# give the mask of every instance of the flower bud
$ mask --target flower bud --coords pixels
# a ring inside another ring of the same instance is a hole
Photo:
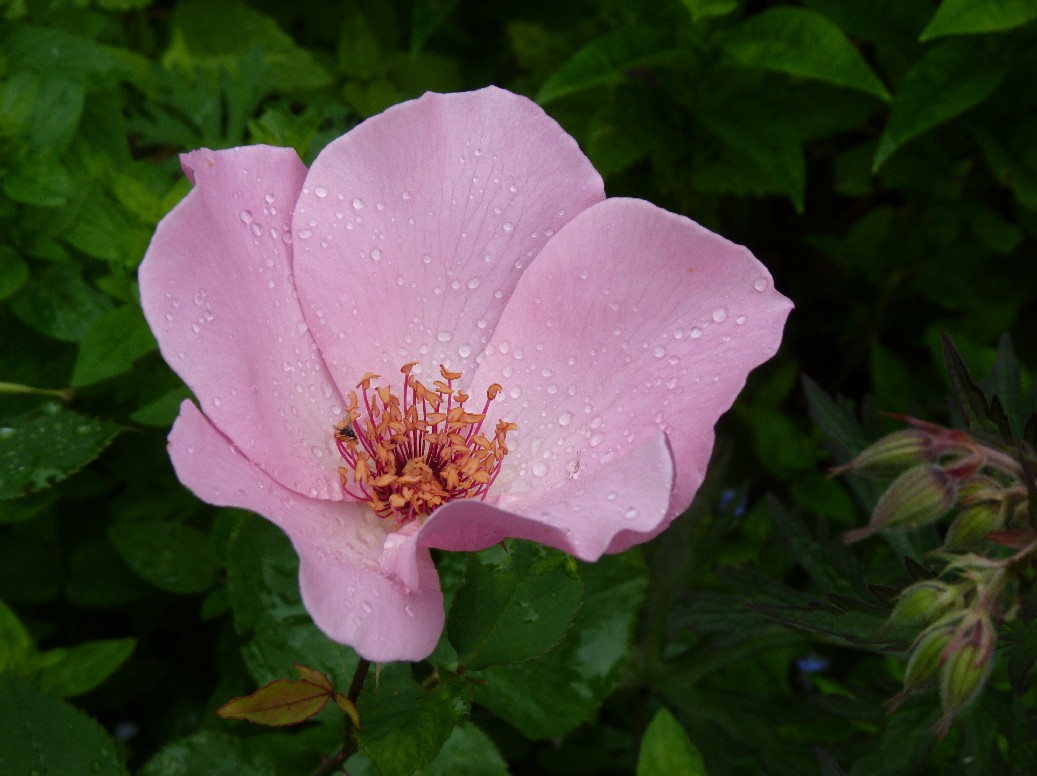
[[[843,534],[844,543],[851,543],[867,537],[880,530],[890,528],[905,530],[916,528],[936,521],[954,506],[957,494],[957,480],[937,465],[920,465],[906,471],[895,480],[879,500],[866,527]]]
[[[952,647],[946,656],[940,674],[940,697],[945,716],[937,723],[936,731],[941,737],[946,734],[954,717],[969,705],[978,695],[983,688],[992,668],[992,653],[979,644],[968,641]]]
[[[848,471],[861,471],[871,474],[887,474],[899,472],[906,467],[933,461],[931,435],[919,429],[905,429],[883,437],[868,447],[847,463],[831,470],[832,476]]]
[[[913,693],[935,686],[940,671],[942,654],[950,641],[954,628],[946,626],[934,627],[924,633],[914,647],[905,671],[904,680],[904,690],[908,693]]]
[[[937,580],[923,580],[904,589],[884,627],[897,626],[909,627],[927,625],[935,621],[961,598],[958,588]]]
[[[993,502],[982,502],[964,509],[954,520],[947,531],[942,549],[949,551],[967,549],[972,548],[986,537],[992,531],[1000,530],[1004,527],[1003,506]]]

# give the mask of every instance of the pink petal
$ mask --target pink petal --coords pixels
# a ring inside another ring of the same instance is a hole
[[[441,363],[466,372],[488,340],[521,273],[553,233],[583,209],[605,198],[601,179],[569,135],[529,99],[492,87],[472,93],[428,94],[371,118],[325,148],[310,169],[294,218],[296,278],[304,310],[336,381],[345,392],[368,370],[394,375],[401,364],[416,359],[427,369]]]
[[[299,492],[332,499],[343,498],[336,471],[340,460],[332,440],[333,424],[341,419],[341,401],[311,338],[296,297],[291,276],[290,215],[306,170],[293,150],[258,146],[215,152],[201,149],[181,157],[185,171],[196,186],[158,227],[139,271],[142,307],[166,359],[198,397],[207,416],[253,461],[280,483]]]
[[[495,506],[476,500],[453,501],[441,507],[431,515],[419,532],[418,545],[457,551],[474,551],[487,548],[507,537],[527,539],[560,549],[584,560],[596,561],[619,537],[637,544],[637,538],[653,534],[667,513],[673,474],[672,462],[663,433],[655,433],[611,462],[584,475],[578,472],[566,487],[517,502],[506,500]]]
[[[714,425],[742,388],[749,371],[775,353],[791,303],[774,290],[769,272],[746,250],[684,218],[639,200],[610,199],[581,213],[551,240],[515,289],[472,385],[476,397],[493,381],[506,387],[491,408],[492,416],[518,423],[519,429],[508,436],[510,452],[495,486],[502,508],[522,512],[525,499],[567,498],[571,490],[631,448],[664,430],[675,462],[674,488],[666,517],[646,535],[626,531],[610,544],[609,551],[620,550],[659,532],[690,503],[702,480],[712,447]],[[584,518],[622,526],[622,509],[607,509]],[[570,478],[578,462],[580,480]]]
[[[352,646],[360,655],[372,661],[419,660],[429,656],[437,642],[444,623],[443,603],[437,573],[427,550],[418,550],[411,560],[416,584],[408,590],[384,573],[382,557],[387,537],[383,525],[365,505],[310,499],[280,485],[246,457],[202,415],[192,402],[185,401],[169,438],[170,455],[180,481],[206,502],[252,510],[270,519],[288,534],[300,558],[300,587],[304,604],[316,623],[330,638]]]

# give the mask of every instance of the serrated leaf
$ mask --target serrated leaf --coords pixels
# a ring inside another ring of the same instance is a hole
[[[746,604],[750,609],[797,631],[810,634],[824,634],[836,644],[869,648],[875,651],[885,651],[892,644],[898,643],[897,634],[880,633],[886,617],[871,612],[847,611],[836,606],[817,602],[802,605],[789,605],[758,603]],[[904,641],[900,638],[899,643],[903,645]]]
[[[89,641],[72,647],[51,649],[40,654],[37,659],[41,666],[35,677],[35,682],[40,689],[52,695],[64,698],[77,696],[91,691],[103,682],[130,658],[136,647],[136,638],[124,638]]]
[[[328,688],[303,679],[299,680],[280,679],[270,683],[248,695],[232,699],[215,711],[223,719],[237,719],[268,726],[289,726],[299,724],[313,717],[327,705],[333,694]]]
[[[967,0],[943,0],[933,17],[921,34],[919,40],[924,41],[943,36],[979,34],[1003,31],[1022,26],[1037,17],[1037,5],[1031,0]]]
[[[276,768],[257,752],[253,740],[245,740],[214,731],[203,731],[167,745],[145,764],[137,776],[277,776]]]
[[[509,771],[504,760],[491,739],[475,725],[468,722],[461,722],[453,731],[434,760],[426,766],[418,770],[415,776],[507,776]]]
[[[581,602],[582,588],[579,579],[571,576],[566,566],[567,555],[526,542],[517,541],[509,544],[507,551],[498,547],[470,556],[464,585],[456,593],[448,618],[448,633],[461,665],[468,670],[476,670],[497,664],[523,661],[544,653],[556,644],[570,626]]]
[[[854,555],[847,550],[843,544],[828,537],[816,538],[809,533],[802,517],[788,510],[776,498],[770,497],[768,501],[769,512],[780,535],[790,553],[804,569],[818,588],[827,593],[839,592],[850,595],[866,595],[867,591],[862,570]]]
[[[707,772],[701,754],[688,736],[684,729],[667,709],[661,708],[654,716],[646,729],[642,738],[635,776],[657,776],[661,774],[669,774],[685,776],[706,776]]]
[[[131,370],[136,359],[155,349],[157,344],[137,305],[125,305],[102,313],[88,328],[80,342],[80,348],[74,368],[71,382],[74,387],[83,387]]]
[[[215,4],[202,0],[177,3],[172,18],[172,38],[162,61],[167,70],[178,67],[189,73],[200,67],[217,70],[223,68],[235,75],[242,60],[255,50],[261,52],[264,63],[274,77],[276,88],[290,94],[298,90],[317,89],[330,84],[330,76],[309,51],[299,46],[268,16],[237,0],[224,0]]]
[[[97,457],[119,433],[120,427],[113,423],[82,415],[54,402],[48,402],[37,409],[13,418],[0,419],[0,499],[9,499],[27,495],[46,489],[66,478]]]
[[[624,27],[605,34],[582,47],[545,82],[536,96],[536,101],[542,105],[561,97],[596,87],[622,83],[629,78],[628,72],[631,68],[667,58],[667,51],[661,51],[657,36],[650,30],[640,27]]]
[[[76,343],[83,335],[91,323],[102,313],[112,307],[111,300],[84,281],[78,266],[73,261],[53,265],[36,274],[31,282],[11,299],[11,309],[20,320],[42,333],[59,340]]]
[[[490,667],[480,672],[485,681],[473,685],[472,691],[476,701],[513,725],[528,738],[537,739],[565,735],[592,716],[616,685],[629,654],[634,625],[644,596],[647,580],[643,564],[636,552],[606,557],[593,564],[580,564],[580,572],[585,588],[584,601],[568,633],[556,648],[537,658],[521,663]]]
[[[985,394],[973,379],[965,363],[951,339],[945,333],[941,333],[941,341],[948,376],[952,391],[952,398],[967,428],[981,432],[996,433],[998,428],[991,418],[991,410]]]
[[[894,97],[888,121],[873,162],[873,172],[878,170],[903,144],[981,103],[994,92],[1006,75],[1008,69],[995,52],[966,41],[947,41],[927,50],[907,74]]]
[[[801,134],[793,124],[769,113],[767,108],[754,101],[746,99],[749,95],[743,90],[737,93],[732,90],[717,90],[708,94],[696,114],[697,120],[726,144],[755,163],[773,181],[773,185],[791,199],[798,212],[802,212],[804,205],[806,178],[806,165]]]
[[[68,704],[50,697],[8,671],[0,674],[0,721],[0,760],[3,764],[5,774],[36,774],[40,776],[65,776],[69,774],[89,774],[93,776],[127,776],[127,772],[115,756],[116,745],[97,723]]]
[[[174,593],[187,594],[204,592],[212,586],[218,565],[208,537],[204,532],[191,526],[150,520],[146,521],[115,523],[109,527],[109,537],[125,562],[141,577],[157,587]]]
[[[861,55],[839,27],[822,14],[807,8],[783,6],[769,9],[752,16],[725,33],[724,48],[745,65],[784,72],[858,90],[888,101],[891,95]]]
[[[463,685],[459,682],[444,682],[426,689],[412,679],[409,664],[389,664],[378,674],[377,683],[371,677],[359,697],[358,704],[362,728],[355,733],[358,743],[365,754],[374,762],[382,776],[409,776],[435,758],[466,711],[462,695]]]

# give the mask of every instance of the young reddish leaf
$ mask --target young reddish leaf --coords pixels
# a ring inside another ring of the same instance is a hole
[[[360,729],[360,717],[355,703],[346,696],[340,693],[334,693],[334,702],[344,711],[356,728]]]
[[[223,719],[238,719],[269,726],[286,726],[298,724],[309,719],[321,711],[334,694],[332,690],[305,680],[276,680],[249,695],[232,699],[215,711]]]
[[[308,682],[326,690],[329,693],[334,693],[334,688],[330,679],[323,672],[301,664],[297,662],[293,662],[293,667],[303,681]]]

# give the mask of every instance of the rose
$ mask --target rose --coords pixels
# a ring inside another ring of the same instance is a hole
[[[601,180],[572,138],[530,100],[493,87],[474,92],[424,96],[369,119],[326,147],[308,172],[293,150],[260,146],[185,154],[181,163],[195,187],[159,225],[140,270],[142,306],[166,359],[198,397],[201,409],[186,400],[170,436],[170,454],[180,480],[206,502],[258,511],[286,531],[299,555],[302,598],[320,629],[372,660],[422,659],[433,650],[444,623],[442,596],[429,548],[478,551],[510,536],[536,540],[590,561],[655,537],[689,505],[704,476],[718,416],[730,406],[750,370],[775,353],[791,303],[774,290],[767,270],[748,252],[686,219],[636,199],[605,199]]]

